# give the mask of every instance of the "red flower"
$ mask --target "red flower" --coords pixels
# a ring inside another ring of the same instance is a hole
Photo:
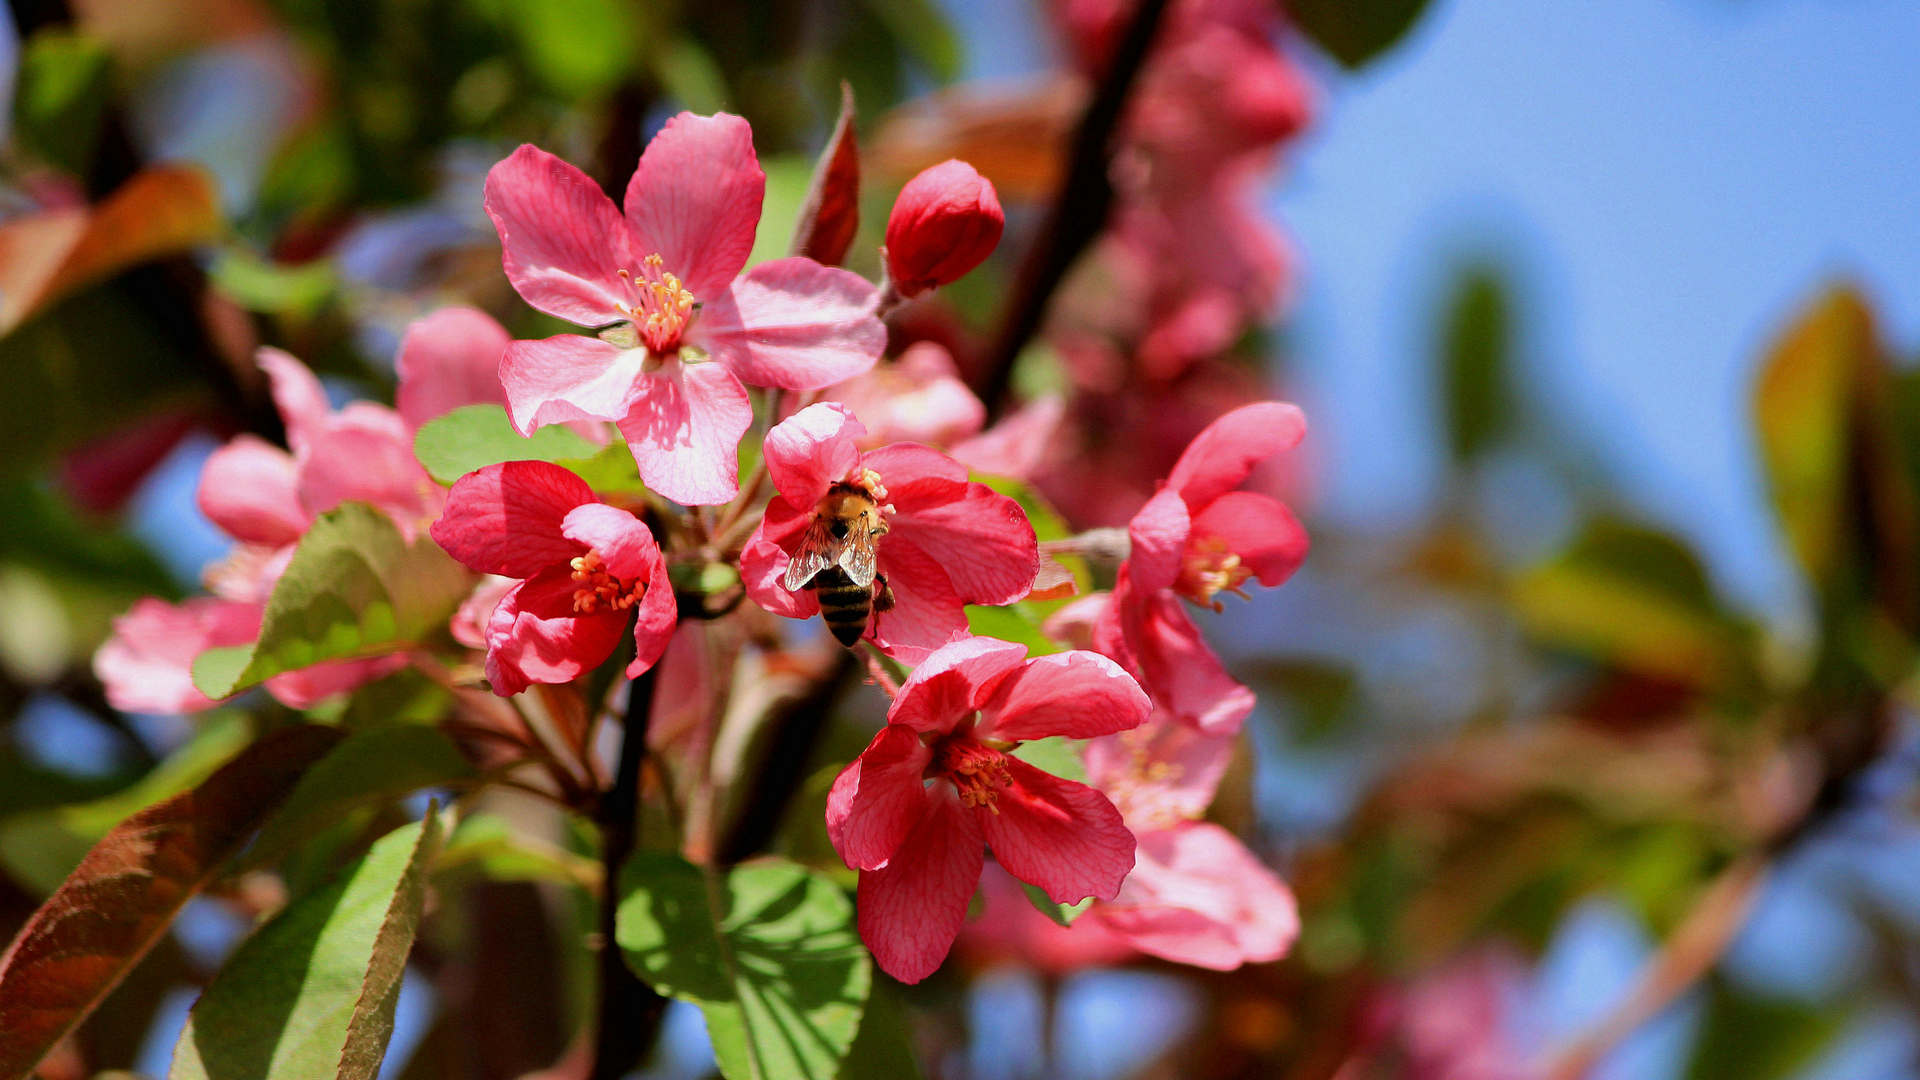
[[[967,163],[957,160],[949,160],[922,171],[903,187],[890,213],[885,235],[885,257],[889,278],[901,295],[911,296],[958,280],[985,260],[996,247],[1004,227],[1004,214],[992,184]]]
[[[1029,659],[1021,645],[985,638],[970,638],[939,649],[914,671],[892,703],[887,725],[833,783],[825,814],[830,839],[847,865],[861,871],[857,897],[860,933],[883,970],[906,982],[918,982],[939,967],[958,933],[983,866],[983,847],[991,847],[1000,865],[1060,903],[1116,896],[1134,861],[1134,840],[1116,809],[1098,790],[1045,773],[1008,753],[1023,741],[1057,735],[1086,739],[1131,728],[1146,720],[1151,705],[1134,680],[1107,658],[1080,650]]]
[[[646,671],[666,648],[676,620],[676,603],[659,547],[645,525],[628,512],[600,503],[584,480],[560,466],[538,461],[513,461],[489,466],[462,477],[449,492],[445,514],[431,526],[431,536],[451,555],[476,571],[523,579],[497,603],[486,626],[487,677],[495,693],[508,697],[535,683],[565,683],[600,664],[612,653],[632,616],[636,655],[627,668],[628,678]]]
[[[918,443],[897,443],[862,453],[856,441],[865,427],[840,404],[820,403],[802,410],[773,428],[765,442],[765,459],[779,494],[770,501],[762,522],[742,552],[741,569],[749,595],[766,611],[803,620],[820,611],[815,594],[807,589],[789,590],[784,580],[789,563],[804,544],[819,507],[832,490],[855,491],[874,500],[887,530],[874,544],[877,591],[883,579],[893,598],[893,607],[869,619],[865,635],[888,654],[912,663],[968,633],[965,604],[1007,604],[1027,594],[1039,569],[1034,530],[1017,502],[969,479],[965,466]]]
[[[1136,671],[1155,700],[1181,721],[1213,733],[1232,733],[1253,707],[1252,692],[1229,677],[1190,619],[1181,599],[1220,611],[1217,594],[1226,590],[1242,596],[1241,587],[1254,578],[1269,587],[1283,583],[1307,556],[1308,536],[1288,508],[1267,496],[1235,490],[1261,460],[1297,444],[1305,433],[1305,419],[1294,405],[1266,402],[1240,407],[1216,420],[1197,436],[1176,463],[1164,486],[1128,524],[1132,550],[1117,574],[1113,603],[1095,628],[1095,647]]]

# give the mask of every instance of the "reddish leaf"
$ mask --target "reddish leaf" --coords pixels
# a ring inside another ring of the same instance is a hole
[[[859,155],[854,127],[855,111],[851,86],[843,81],[841,107],[834,131],[818,161],[796,225],[790,252],[829,266],[839,266],[857,231],[860,174]]]
[[[216,874],[293,787],[301,772],[340,741],[339,730],[303,725],[267,735],[196,788],[138,812],[108,833],[26,924],[0,961],[0,1078],[23,1077],[106,996],[162,936],[178,910]]]

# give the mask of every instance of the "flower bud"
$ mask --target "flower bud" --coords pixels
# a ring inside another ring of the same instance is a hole
[[[992,184],[964,161],[949,160],[922,171],[903,188],[892,209],[886,229],[885,259],[891,282],[902,295],[910,296],[953,282],[980,264],[996,247],[1004,226],[1004,215]]]

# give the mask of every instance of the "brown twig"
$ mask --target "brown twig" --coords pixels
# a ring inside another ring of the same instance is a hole
[[[1105,227],[1115,196],[1110,174],[1115,136],[1130,91],[1144,64],[1168,4],[1167,0],[1141,0],[1073,134],[1067,168],[1037,239],[1019,269],[1006,311],[975,388],[994,416],[1004,411],[1015,363],[1022,350],[1039,330],[1052,296],[1078,257]]]
[[[637,845],[640,778],[647,751],[647,735],[657,671],[655,667],[631,681],[619,759],[613,785],[601,800],[598,817],[602,832],[604,879],[599,924],[601,943],[599,958],[600,992],[591,1080],[617,1080],[637,1068],[656,1039],[666,1000],[628,969],[616,941],[618,886],[621,868]]]

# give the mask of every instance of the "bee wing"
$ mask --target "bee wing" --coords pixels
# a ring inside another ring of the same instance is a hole
[[[790,591],[801,591],[817,574],[835,564],[840,556],[839,544],[833,537],[825,521],[816,517],[803,535],[800,545],[790,560],[783,579],[784,587]]]
[[[854,585],[864,588],[872,585],[876,575],[876,561],[872,534],[867,516],[863,515],[852,523],[842,549],[837,553],[836,562]]]

